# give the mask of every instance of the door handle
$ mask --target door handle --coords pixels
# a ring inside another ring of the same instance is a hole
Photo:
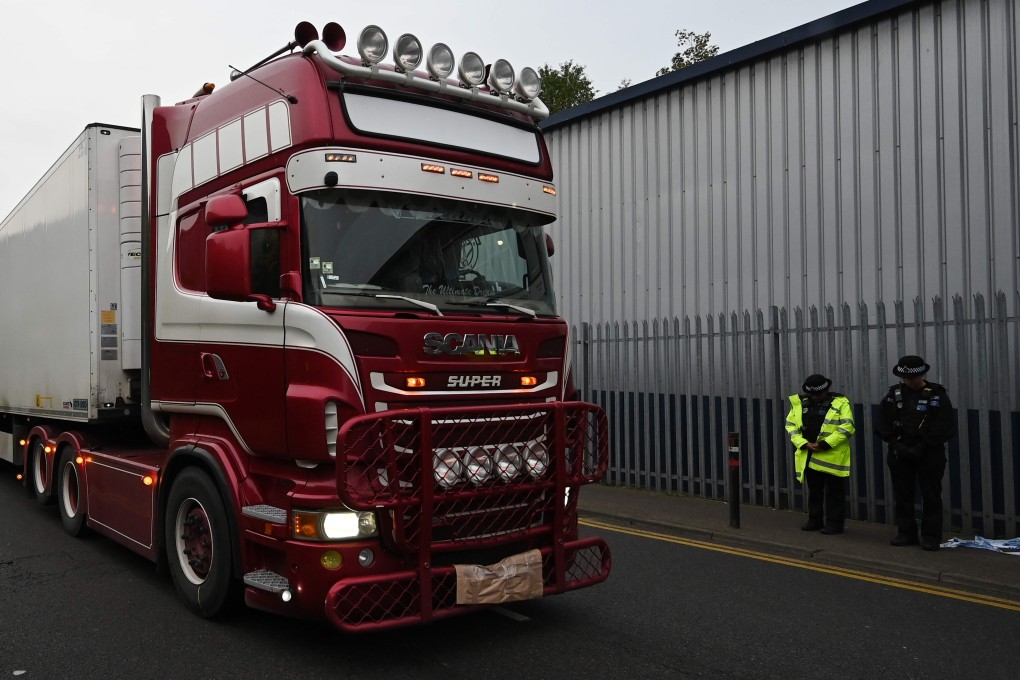
[[[203,377],[208,380],[217,380],[224,381],[229,380],[229,375],[221,358],[217,354],[201,352],[200,355]]]

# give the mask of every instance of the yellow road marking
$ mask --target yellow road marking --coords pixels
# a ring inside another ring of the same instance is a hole
[[[758,560],[793,567],[929,594],[1020,612],[1020,602],[1012,600],[962,591],[940,586],[925,584],[851,569],[819,564],[798,559],[778,556],[747,549],[720,545],[703,541],[678,537],[651,531],[625,527],[590,519],[583,519],[579,522],[584,526],[679,544]]]

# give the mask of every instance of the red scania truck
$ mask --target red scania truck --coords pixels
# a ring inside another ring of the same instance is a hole
[[[303,21],[289,45],[215,90],[208,84],[191,99],[166,107],[153,95],[143,96],[141,130],[90,124],[0,226],[0,457],[21,466],[25,486],[40,503],[55,503],[68,534],[95,531],[168,568],[182,600],[199,615],[214,616],[236,601],[286,615],[325,619],[347,632],[426,622],[494,603],[555,594],[599,583],[610,574],[611,554],[604,540],[578,536],[578,488],[601,478],[607,461],[607,418],[597,406],[575,400],[567,325],[556,314],[544,226],[554,220],[556,200],[550,158],[536,122],[546,115],[536,72],[467,53],[458,61],[442,42],[426,51],[412,34],[390,42],[376,25],[360,32],[357,57],[342,55],[346,34],[335,22],[319,31]]]

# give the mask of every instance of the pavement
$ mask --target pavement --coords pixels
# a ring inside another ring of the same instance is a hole
[[[943,548],[938,551],[924,551],[918,546],[893,547],[888,543],[896,532],[893,526],[861,521],[847,520],[844,534],[830,535],[803,531],[799,528],[806,520],[806,513],[743,504],[739,505],[739,528],[730,527],[730,505],[723,501],[601,484],[582,487],[579,497],[580,518],[631,528],[650,530],[724,546],[738,547],[891,577],[977,592],[1009,600],[1020,607],[1020,556],[969,547]],[[973,535],[956,535],[960,539],[973,540]],[[944,541],[955,536],[946,534]]]

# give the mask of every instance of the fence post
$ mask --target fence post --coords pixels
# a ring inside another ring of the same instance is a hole
[[[740,481],[739,436],[738,432],[728,432],[728,470],[729,502],[729,527],[734,528],[740,528],[740,498],[741,494]]]

